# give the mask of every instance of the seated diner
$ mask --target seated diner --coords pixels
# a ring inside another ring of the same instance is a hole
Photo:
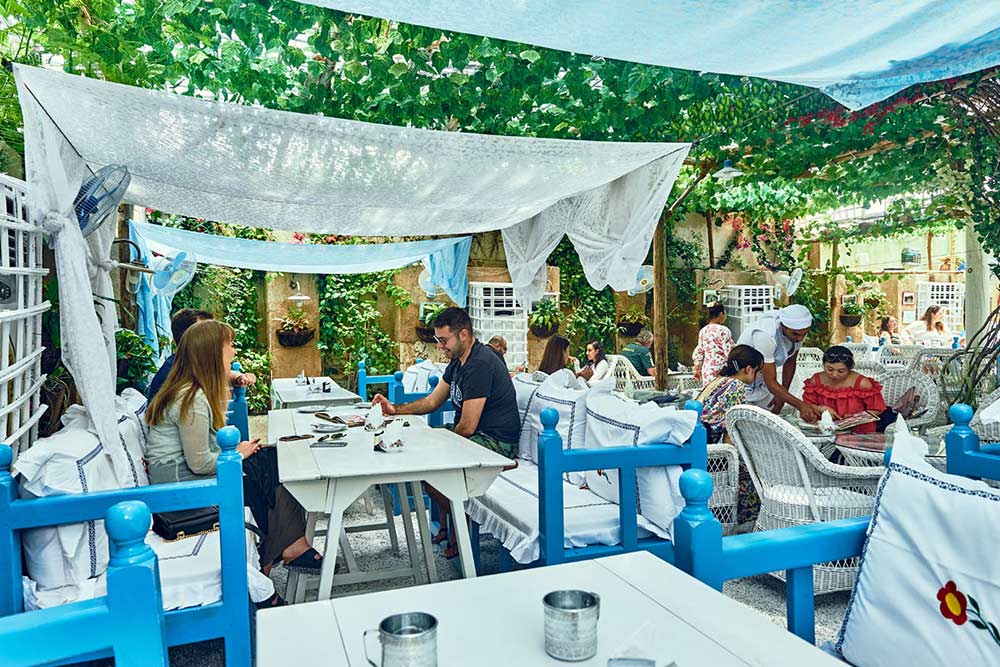
[[[854,426],[851,430],[857,434],[880,432],[884,430],[891,416],[882,395],[882,385],[876,380],[863,375],[853,370],[855,364],[852,352],[847,347],[836,345],[827,349],[822,358],[823,369],[804,382],[803,401],[816,405],[823,412],[829,412],[834,421],[867,413],[868,417],[857,417],[868,421]]]

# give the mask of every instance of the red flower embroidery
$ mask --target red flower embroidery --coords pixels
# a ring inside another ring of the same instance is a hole
[[[957,589],[956,585],[953,581],[949,581],[937,592],[937,598],[940,602],[940,611],[945,618],[950,619],[957,625],[962,625],[968,620],[967,611],[967,599],[965,595]]]

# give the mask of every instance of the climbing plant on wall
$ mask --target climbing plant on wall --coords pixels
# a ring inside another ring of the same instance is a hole
[[[550,255],[547,261],[550,265],[558,267],[560,272],[560,306],[566,316],[565,325],[565,334],[570,340],[573,351],[583,350],[589,341],[596,340],[601,342],[608,353],[614,351],[616,330],[614,293],[608,288],[597,290],[590,286],[585,276],[578,256],[568,238],[564,238]]]

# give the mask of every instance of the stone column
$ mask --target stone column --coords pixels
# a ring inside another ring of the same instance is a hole
[[[969,338],[985,323],[990,311],[990,300],[991,278],[985,254],[973,225],[968,223],[965,227],[966,243],[966,285],[965,308],[965,326],[966,334]]]

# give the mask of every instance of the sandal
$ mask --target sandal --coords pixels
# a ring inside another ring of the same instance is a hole
[[[276,591],[274,594],[264,601],[254,603],[256,609],[259,610],[287,606],[288,602],[281,597]]]
[[[314,548],[310,548],[292,561],[284,562],[285,567],[291,569],[296,569],[309,572],[318,573],[321,569],[323,560]]]
[[[433,536],[431,540],[432,544],[438,544],[446,539],[448,535],[447,531],[443,530],[437,533]]]
[[[457,544],[448,545],[443,554],[446,559],[450,560],[458,556],[459,552]]]

